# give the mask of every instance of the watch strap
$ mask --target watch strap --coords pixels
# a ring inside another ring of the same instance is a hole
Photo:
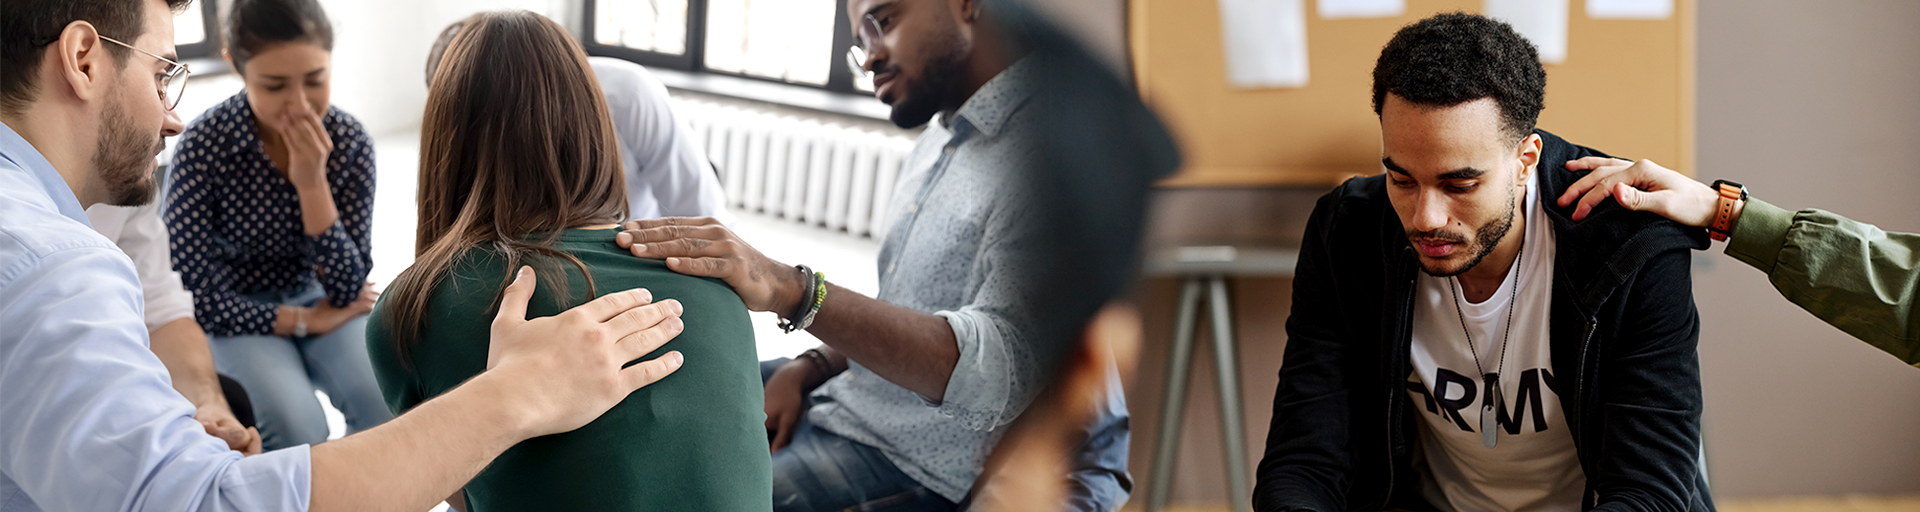
[[[306,308],[295,307],[296,317],[296,322],[292,334],[296,337],[304,337],[308,335],[309,331],[306,319]]]
[[[1725,180],[1717,180],[1712,184],[1718,196],[1713,219],[1708,228],[1709,236],[1716,241],[1725,241],[1730,237],[1732,228],[1732,215],[1738,204],[1746,199],[1747,192],[1744,186],[1738,183]]]

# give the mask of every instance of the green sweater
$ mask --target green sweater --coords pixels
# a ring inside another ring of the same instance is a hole
[[[1770,282],[1790,301],[1841,330],[1912,365],[1920,367],[1920,306],[1920,234],[1892,233],[1821,210],[1787,211],[1751,197],[1747,202],[1725,248],[1727,254],[1768,274]]]
[[[590,268],[599,295],[638,287],[649,289],[655,300],[676,299],[684,304],[684,332],[644,359],[678,349],[685,357],[685,366],[660,381],[636,391],[605,414],[576,431],[525,440],[506,451],[464,487],[469,512],[552,510],[612,511],[675,510],[766,512],[771,508],[771,471],[755,342],[745,305],[723,281],[674,274],[659,260],[637,258],[613,244],[616,230],[569,230],[554,247],[580,259]],[[432,295],[424,338],[412,346],[403,362],[379,310],[388,306],[382,299],[368,325],[367,346],[388,406],[398,414],[455,387],[485,369],[494,304],[509,270],[497,251],[477,249],[461,254]],[[554,299],[545,273],[528,307],[529,318],[556,315],[561,309]],[[569,294],[582,298],[588,287],[571,263],[559,263],[568,270]]]

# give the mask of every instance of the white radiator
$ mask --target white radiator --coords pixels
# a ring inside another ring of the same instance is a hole
[[[769,109],[719,103],[677,94],[672,104],[677,115],[689,124],[696,145],[704,150],[718,170],[731,210],[767,215],[856,236],[872,238],[884,227],[887,207],[904,160],[914,142],[908,135],[861,128],[847,123],[802,118]]]

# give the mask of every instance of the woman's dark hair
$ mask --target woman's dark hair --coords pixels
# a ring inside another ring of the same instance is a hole
[[[430,87],[422,127],[417,202],[416,261],[394,281],[379,319],[393,334],[403,361],[409,346],[421,339],[432,293],[464,251],[482,248],[498,253],[505,262],[502,290],[525,258],[564,308],[574,298],[564,289],[567,282],[560,263],[569,263],[586,277],[587,297],[594,296],[593,281],[583,261],[552,246],[566,228],[620,222],[628,215],[624,178],[609,110],[581,46],[553,20],[524,10],[474,14],[451,41]]]
[[[1516,142],[1531,133],[1544,106],[1546,77],[1535,46],[1506,23],[1484,16],[1456,12],[1436,15],[1407,26],[1398,31],[1382,50],[1373,73],[1372,105],[1377,116],[1381,113],[1387,94],[1391,93],[1417,105],[1447,107],[1483,98],[1494,98],[1501,113],[1503,134]]]
[[[99,34],[134,44],[145,33],[144,2],[132,0],[43,0],[33,1],[9,0],[0,4],[0,112],[11,114],[24,110],[37,94],[36,78],[48,45],[57,40],[66,27],[76,21],[88,21]],[[103,47],[119,62],[123,63],[132,51],[125,47],[103,43]],[[187,7],[189,0],[166,0],[170,12],[179,13]]]
[[[227,24],[226,38],[227,50],[235,69],[243,73],[245,65],[254,55],[276,45],[292,42],[315,44],[328,51],[332,50],[333,30],[325,12],[316,0],[235,0]]]

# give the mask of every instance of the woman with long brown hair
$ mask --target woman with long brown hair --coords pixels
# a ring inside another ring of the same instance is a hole
[[[525,441],[507,451],[452,499],[481,510],[770,510],[770,471],[754,340],[744,304],[722,281],[677,275],[658,260],[636,259],[613,242],[627,210],[622,171],[609,114],[581,47],[554,21],[526,11],[480,13],[468,19],[448,48],[431,85],[422,132],[416,260],[382,297],[368,331],[368,348],[389,406],[398,414],[456,386],[488,367],[487,330],[497,298],[521,264],[533,266],[539,275],[568,277],[542,280],[529,309],[530,316],[549,316],[605,292],[642,287],[656,300],[682,303],[684,332],[647,358],[679,350],[689,362],[673,375],[636,392],[599,419],[576,431]]]

